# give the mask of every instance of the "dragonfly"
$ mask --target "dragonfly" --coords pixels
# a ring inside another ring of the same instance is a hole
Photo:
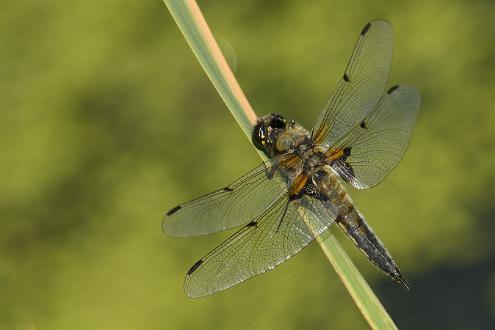
[[[336,223],[372,263],[381,271],[409,290],[410,283],[401,272],[390,254],[354,205],[343,185],[342,181],[357,189],[367,189],[380,183],[396,166],[402,158],[408,146],[421,101],[420,92],[413,86],[401,84],[386,88],[392,61],[394,30],[387,20],[374,20],[365,25],[361,31],[347,67],[337,87],[309,131],[296,122],[274,113],[258,117],[252,132],[252,143],[267,156],[268,160],[225,187],[173,208],[166,213],[163,222],[163,230],[171,236],[184,237],[203,235],[238,228],[235,233],[191,266],[185,278],[184,289],[187,296],[194,298],[208,295],[226,289],[275,267],[293,256]]]

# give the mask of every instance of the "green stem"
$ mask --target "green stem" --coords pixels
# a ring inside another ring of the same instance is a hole
[[[252,125],[256,120],[256,115],[250,105],[228,65],[211,32],[196,2],[192,0],[163,0],[203,68],[244,133],[250,139]],[[343,249],[334,236],[330,234],[326,238],[318,237],[317,240],[324,253],[332,265],[360,311],[372,329],[397,329],[394,323],[376,296]],[[266,159],[260,151],[261,158]]]

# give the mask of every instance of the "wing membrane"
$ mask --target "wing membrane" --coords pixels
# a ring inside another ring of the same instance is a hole
[[[312,139],[319,144],[326,140],[326,144],[331,145],[358,123],[374,108],[384,91],[388,79],[392,59],[393,43],[393,29],[390,23],[384,20],[376,20],[367,24],[361,32],[343,77],[337,88],[318,117],[312,129]]]
[[[326,209],[320,201],[307,196],[291,202],[286,195],[277,200],[272,207],[266,209],[260,216],[240,230],[192,266],[185,279],[184,288],[187,295],[191,297],[198,297],[206,295],[228,288],[249,278],[273,268],[297,253],[332,224],[336,216]]]
[[[262,164],[228,186],[184,204],[178,206],[170,210],[165,216],[163,223],[163,227],[166,233],[173,236],[182,237],[208,234],[240,226],[247,223],[261,213],[264,209],[286,193],[293,174],[284,172],[287,168],[297,165],[299,159],[290,154],[285,154],[274,158]],[[287,178],[281,174],[287,174]]]
[[[333,163],[333,167],[342,178],[358,189],[363,189],[371,187],[381,182],[400,161],[408,146],[420,104],[421,97],[416,87],[404,85],[396,85],[383,95],[376,108],[346,136],[332,146],[332,150],[345,150],[343,157]]]

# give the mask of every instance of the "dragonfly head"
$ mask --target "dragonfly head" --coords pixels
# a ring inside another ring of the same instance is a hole
[[[274,113],[270,113],[272,114],[265,115],[258,118],[256,123],[253,129],[252,136],[252,141],[256,148],[264,152],[267,156],[272,157],[276,154],[277,150],[276,145],[276,139],[279,134],[287,128],[287,120],[280,115]]]

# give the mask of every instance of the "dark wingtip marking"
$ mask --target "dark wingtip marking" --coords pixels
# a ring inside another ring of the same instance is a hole
[[[351,147],[347,147],[343,149],[343,153],[345,157],[349,157],[351,154]]]
[[[203,259],[198,260],[192,267],[191,267],[187,273],[187,275],[190,275],[195,272],[198,267],[203,263]]]
[[[393,92],[399,88],[399,85],[394,85],[396,86],[392,86],[387,92],[389,94],[393,93]]]
[[[182,208],[181,207],[180,205],[178,206],[177,206],[173,208],[169,211],[168,211],[166,215],[169,216],[175,213]]]
[[[343,76],[344,81],[349,82],[349,80],[350,80],[348,75],[347,74],[346,72]]]
[[[253,221],[249,222],[246,226],[246,227],[250,227],[257,226],[257,222],[256,221]]]
[[[360,124],[360,127],[364,129],[366,128],[366,125],[364,121],[363,120]]]
[[[371,22],[369,23],[367,23],[365,27],[362,29],[361,34],[363,37],[366,34],[371,26]]]
[[[234,190],[232,188],[226,187],[222,189],[224,190],[223,191],[227,192],[231,192]]]

